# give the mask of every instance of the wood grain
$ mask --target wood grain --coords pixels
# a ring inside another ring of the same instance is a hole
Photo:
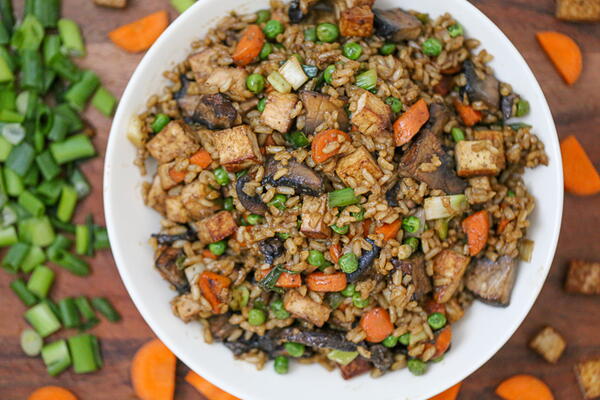
[[[515,373],[533,373],[548,382],[558,399],[581,399],[573,372],[574,363],[583,357],[600,354],[600,321],[598,317],[600,298],[566,295],[562,289],[567,261],[573,258],[600,259],[600,206],[599,197],[579,198],[566,194],[561,239],[549,278],[531,313],[514,336],[493,359],[466,380],[459,399],[494,399],[493,389],[503,379]],[[558,21],[553,16],[554,0],[471,0],[475,5],[495,22],[508,36],[527,59],[543,88],[555,117],[561,138],[575,133],[598,167],[600,156],[600,24],[571,24]],[[49,378],[41,361],[24,356],[19,347],[18,336],[26,324],[22,317],[24,307],[8,289],[11,276],[0,272],[0,398],[4,400],[22,400],[36,387],[49,384],[58,384],[69,388],[83,400],[134,399],[128,370],[130,361],[137,347],[152,337],[152,333],[136,310],[123,286],[109,252],[103,252],[93,262],[93,278],[82,279],[62,272],[52,292],[55,298],[84,293],[110,297],[123,315],[123,322],[116,324],[104,322],[93,330],[102,340],[106,366],[98,373],[82,376],[67,372],[56,378]],[[98,72],[106,86],[116,94],[120,95],[142,55],[125,54],[107,40],[107,33],[118,26],[160,9],[170,9],[172,19],[176,16],[166,0],[130,0],[130,6],[122,11],[95,7],[90,0],[63,0],[64,15],[79,21],[86,38],[89,54],[82,64]],[[579,82],[571,88],[564,84],[536,43],[534,33],[541,30],[556,30],[569,34],[581,45],[584,53],[584,72]],[[568,348],[557,366],[549,365],[525,347],[530,337],[546,324],[554,326],[567,338]],[[85,171],[94,183],[94,192],[78,209],[77,222],[91,211],[99,221],[103,221],[102,200],[102,156],[85,166]],[[98,132],[94,142],[102,155],[105,149],[110,121],[91,108],[85,115]],[[176,399],[198,399],[202,398],[181,379],[187,369],[180,364]]]

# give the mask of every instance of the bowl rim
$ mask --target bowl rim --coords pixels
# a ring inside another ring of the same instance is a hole
[[[105,157],[103,196],[108,234],[111,240],[117,237],[117,223],[112,222],[113,204],[111,200],[112,190],[109,184],[114,174],[107,161],[112,161],[115,150],[118,126],[127,126],[127,121],[132,115],[125,115],[124,106],[135,94],[132,89],[143,77],[141,71],[152,62],[160,48],[170,41],[172,33],[178,30],[177,26],[194,18],[198,10],[218,0],[205,0],[197,3],[174,20],[142,58],[128,82],[116,112],[109,135]],[[526,306],[519,308],[518,315],[511,319],[511,325],[506,331],[506,336],[494,346],[490,346],[478,363],[474,362],[464,368],[458,375],[462,381],[490,360],[510,339],[532,309],[546,280],[554,258],[562,222],[564,194],[561,153],[555,151],[551,161],[556,164],[555,183],[558,196],[556,200],[558,209],[555,218],[550,244],[543,258],[543,277],[531,291],[534,295]],[[207,380],[238,397],[246,399],[254,398],[242,393],[230,378],[214,374],[207,366],[197,368],[197,363],[187,355],[184,346],[174,340],[156,320],[153,316],[153,311],[146,306],[140,293],[132,288],[132,277],[125,266],[125,261],[118,247],[114,247],[113,254],[119,273],[129,295],[145,321],[158,338],[183,362],[192,369],[197,369]],[[551,110],[537,79],[526,60],[511,41],[495,23],[470,2],[464,0],[464,7],[488,24],[497,36],[502,46],[512,53],[515,58],[522,61],[523,72],[532,79],[535,93],[540,99],[540,103],[543,107],[542,114],[551,129],[547,136],[558,145],[558,137]],[[447,388],[455,384],[456,380],[446,380],[444,387]],[[432,392],[429,396],[437,394]]]

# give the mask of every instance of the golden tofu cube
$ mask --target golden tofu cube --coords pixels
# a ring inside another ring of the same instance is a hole
[[[563,338],[554,328],[547,326],[534,337],[529,344],[530,348],[535,351],[550,363],[556,363],[563,353],[566,347],[566,342]]]
[[[357,108],[352,117],[351,121],[361,133],[368,135],[377,135],[391,131],[391,125],[392,113],[390,107],[386,104],[377,96],[367,91],[363,90],[357,102]]]
[[[209,194],[214,194],[210,198],[215,198],[215,190],[210,187],[207,183],[203,183],[197,180],[184,186],[180,195],[182,202],[189,215],[190,219],[195,220],[206,217],[216,211],[220,208],[217,204],[207,199]]]
[[[288,290],[283,299],[285,309],[296,317],[307,320],[318,327],[322,327],[327,321],[332,310],[327,306],[316,302],[308,297],[302,295],[294,290]]]
[[[434,300],[439,303],[446,303],[452,298],[458,288],[463,276],[470,261],[470,257],[458,253],[452,250],[444,250],[435,257],[433,263]]]
[[[198,150],[199,146],[190,128],[182,121],[172,121],[151,139],[146,145],[146,147],[152,157],[153,157],[160,163],[167,163],[177,158],[186,158]]]
[[[373,157],[364,146],[361,146],[352,153],[339,160],[336,167],[336,173],[345,184],[354,188],[361,186],[362,183],[371,184],[365,176],[365,172],[371,175],[375,180],[379,180],[383,175],[382,171]]]
[[[331,228],[324,222],[324,217],[327,210],[327,196],[316,197],[308,196],[304,196],[302,207],[302,220],[301,231],[306,237],[318,239],[324,239],[331,236]]]
[[[201,241],[205,243],[213,243],[224,239],[235,233],[237,230],[237,225],[231,212],[227,211],[221,211],[194,224],[198,233],[198,236]]]
[[[342,36],[351,37],[349,36],[368,37],[373,34],[374,24],[374,15],[371,9],[368,5],[351,8],[342,12],[339,23],[340,27],[340,32]]]
[[[212,138],[219,155],[220,162],[228,171],[233,172],[244,169],[254,164],[262,163],[263,159],[257,140],[256,136],[252,130],[248,125],[241,125],[233,128],[217,131],[212,133]]]
[[[269,127],[282,133],[286,133],[291,127],[294,118],[291,117],[291,113],[295,108],[298,101],[298,95],[291,93],[281,93],[274,91],[268,95],[264,111],[261,115],[261,122]]]
[[[484,175],[498,175],[504,167],[504,156],[502,152],[493,145],[492,141],[488,140],[476,140],[470,141],[464,140],[457,143],[455,150],[455,154],[457,166],[457,174],[462,177],[468,177]]]

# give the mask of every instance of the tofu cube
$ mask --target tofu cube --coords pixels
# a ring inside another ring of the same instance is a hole
[[[190,128],[182,121],[172,121],[158,133],[147,143],[146,147],[152,157],[153,157],[160,163],[167,163],[177,158],[186,158],[198,150],[199,146]]]
[[[212,73],[216,69],[217,61],[219,55],[216,49],[212,48],[208,48],[197,53],[190,55],[187,60],[193,73],[195,77],[198,82],[204,82]]]
[[[180,196],[183,204],[188,213],[190,219],[195,220],[209,216],[215,211],[219,210],[220,207],[208,198],[218,198],[219,193],[213,189],[206,183],[197,180],[184,186]]]
[[[307,237],[317,239],[324,239],[330,237],[331,233],[330,227],[325,223],[324,219],[327,208],[327,196],[316,197],[308,196],[304,196],[301,213],[302,219],[301,232]]]
[[[464,140],[457,143],[455,151],[456,152],[457,174],[462,177],[468,177],[484,175],[498,175],[504,167],[504,157],[502,152],[496,148],[490,140],[476,140],[470,141]]]
[[[295,290],[288,290],[283,299],[285,309],[296,317],[307,320],[318,327],[322,327],[327,321],[331,312],[330,308],[324,304],[320,304],[309,298],[310,297],[303,296]]]
[[[295,108],[298,101],[298,95],[291,93],[281,93],[274,91],[268,94],[268,96],[264,111],[261,115],[261,122],[269,127],[282,133],[286,133],[291,127],[294,118],[291,117],[291,113]]]
[[[543,329],[533,338],[529,344],[530,348],[537,352],[540,355],[548,362],[553,364],[557,362],[563,353],[566,347],[566,342],[563,338],[554,328],[548,326]]]
[[[214,94],[218,92],[227,94],[232,99],[238,101],[243,101],[253,96],[253,94],[246,88],[246,81],[248,74],[244,69],[231,67],[218,67],[209,75],[204,84],[208,87],[213,89],[207,91]]]
[[[161,181],[158,175],[154,177],[154,178],[146,197],[146,205],[153,208],[157,211],[162,215],[165,215],[166,211],[165,201],[166,202],[167,195],[162,186]]]
[[[237,229],[237,225],[231,212],[227,211],[221,211],[194,224],[200,240],[205,243],[213,243],[224,239],[235,233]]]
[[[501,157],[501,169],[504,169],[506,160],[505,161],[504,138],[502,132],[493,130],[478,130],[473,133],[475,140],[490,140],[495,148],[500,151]]]
[[[191,293],[187,293],[182,295],[175,298],[171,303],[173,313],[187,323],[195,319],[201,312],[210,310],[204,309],[201,304],[194,299]]]
[[[173,169],[178,161],[174,161],[169,163],[160,164],[157,169],[157,174],[160,179],[160,182],[163,190],[167,191],[176,186],[177,186],[178,182],[173,179],[170,174],[171,169]]]
[[[375,180],[379,180],[384,175],[373,157],[364,146],[361,146],[352,153],[339,160],[336,167],[336,172],[340,179],[348,186],[355,188],[359,186],[363,183],[370,184],[364,174],[366,172],[372,176]]]
[[[580,260],[573,260],[570,264],[565,286],[566,292],[589,295],[596,295],[600,294],[600,263],[579,261]]]
[[[127,0],[94,0],[94,4],[101,6],[115,8],[123,8],[127,5]]]
[[[165,201],[165,214],[168,219],[175,222],[180,223],[187,223],[191,220],[188,212],[184,205],[180,196],[168,196]]]
[[[434,295],[434,300],[438,303],[446,303],[451,299],[458,288],[468,265],[470,261],[470,257],[458,253],[452,250],[447,249],[438,254],[433,261],[433,273]]]
[[[357,103],[357,108],[352,117],[351,121],[361,133],[368,135],[379,135],[390,131],[391,127],[392,113],[390,107],[386,104],[377,96],[367,91],[362,90]]]
[[[364,37],[368,37],[373,34],[374,24],[374,15],[370,6],[366,5],[351,8],[342,12],[340,19],[340,32],[342,36],[351,37],[349,36]]]
[[[580,22],[591,22],[600,21],[600,0],[557,0],[556,7],[556,17],[562,20]]]
[[[579,384],[585,399],[595,399],[600,397],[600,357],[581,362],[576,365],[575,370]]]
[[[262,163],[263,159],[258,144],[256,136],[252,130],[248,125],[241,125],[233,128],[217,131],[212,133],[212,140],[218,152],[221,165],[223,165],[228,171],[233,172],[244,169],[254,164]]]

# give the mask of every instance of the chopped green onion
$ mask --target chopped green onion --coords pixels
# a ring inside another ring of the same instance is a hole
[[[68,185],[63,185],[61,196],[58,205],[56,213],[57,218],[63,222],[69,222],[73,215],[77,204],[78,196],[76,190],[72,186]]]
[[[57,74],[62,78],[69,81],[73,83],[77,82],[82,76],[82,72],[76,64],[63,54],[59,52],[54,55],[49,61],[48,66]]]
[[[374,69],[372,69],[357,75],[355,85],[366,90],[372,91],[371,90],[375,89],[377,82],[377,71]]]
[[[465,140],[465,134],[463,130],[457,127],[455,127],[451,129],[451,135],[454,141],[457,143],[463,140]]]
[[[61,318],[63,325],[67,328],[76,328],[80,326],[81,320],[74,298],[68,297],[59,301],[58,306],[60,313]]]
[[[72,244],[72,240],[61,234],[58,234],[52,243],[46,250],[48,257],[51,261],[56,262],[61,256],[61,251],[67,250],[71,248]]]
[[[42,349],[43,343],[43,339],[38,333],[31,329],[26,329],[21,332],[20,338],[20,342],[21,348],[26,355],[32,357],[38,356]]]
[[[6,123],[1,129],[2,136],[10,143],[14,145],[17,145],[21,143],[25,137],[26,133],[22,125],[18,123]],[[0,113],[0,120],[1,118],[1,111]]]
[[[15,19],[13,11],[12,0],[0,0],[0,18],[3,22],[6,28],[8,29],[9,33],[11,33],[15,24]]]
[[[18,203],[34,217],[38,217],[42,216],[45,212],[45,204],[29,191],[25,190],[20,194],[18,199]]]
[[[61,40],[63,44],[63,48],[67,51],[68,54],[77,57],[85,57],[86,52],[79,26],[72,20],[64,18],[61,18],[58,22],[58,29]]]
[[[267,80],[273,87],[277,92],[284,93],[290,93],[292,88],[289,82],[283,77],[281,73],[277,71],[272,71],[267,78]]]
[[[26,15],[22,23],[16,29],[11,39],[11,46],[21,52],[25,50],[29,50],[38,51],[44,36],[44,28],[37,18],[33,15]]]
[[[83,111],[86,105],[87,101],[94,93],[100,84],[100,79],[95,73],[89,70],[83,72],[81,79],[70,87],[65,94],[65,98],[71,107],[79,111]]]
[[[13,144],[8,141],[4,136],[0,135],[0,162],[5,162],[13,148]]]
[[[60,16],[60,0],[33,0],[33,16],[34,14],[45,28],[56,28],[58,20]]]
[[[519,117],[523,117],[530,113],[530,104],[527,100],[520,99],[517,104],[516,111],[516,116]]]
[[[46,216],[36,218],[29,218],[19,221],[18,228],[22,240],[33,245],[44,247],[49,245],[54,241],[55,233],[48,217]]]
[[[65,139],[69,130],[69,122],[64,116],[57,114],[54,115],[53,123],[47,135],[48,139],[52,141],[61,141]]]
[[[2,57],[0,57],[0,83],[10,82],[14,80],[14,76],[10,66],[6,60]]]
[[[29,249],[29,245],[26,243],[18,242],[11,246],[8,251],[5,255],[2,261],[2,266],[6,269],[11,272],[17,272],[28,253]]]
[[[334,349],[327,354],[327,358],[343,366],[350,364],[359,354],[358,352],[351,352]]]
[[[4,87],[0,88],[0,110],[10,110],[14,111],[16,108],[16,93],[14,89],[8,85]],[[0,22],[0,26],[2,26],[1,24]]]
[[[109,117],[113,114],[117,101],[114,95],[105,88],[104,87],[100,87],[93,96],[92,101],[92,105],[99,111],[106,116]]]
[[[46,181],[42,182],[37,188],[36,193],[42,200],[48,206],[56,204],[61,194],[64,181],[54,179],[56,180]]]
[[[89,264],[83,260],[75,256],[69,252],[64,250],[61,250],[57,259],[53,261],[60,266],[68,270],[72,273],[79,276],[86,276],[90,274]]]
[[[80,199],[88,195],[91,191],[91,187],[87,179],[84,175],[79,168],[74,168],[69,177],[69,180],[75,189],[78,195],[79,200]]]
[[[106,298],[102,297],[94,297],[91,301],[93,307],[101,314],[111,322],[117,322],[121,320],[121,315],[117,312],[113,306]]]
[[[170,121],[171,120],[169,116],[165,114],[160,113],[158,114],[157,114],[153,122],[152,123],[151,127],[154,133],[159,133]]]
[[[61,171],[60,167],[57,164],[52,156],[51,152],[46,150],[40,154],[36,158],[36,162],[39,169],[46,180],[49,181],[53,179],[59,175]]]
[[[49,65],[52,59],[55,55],[60,53],[61,43],[60,37],[56,34],[49,34],[44,37],[42,50],[44,63],[45,65]]]
[[[89,240],[90,236],[89,227],[86,225],[76,225],[76,253],[80,255],[86,255],[91,244]]]
[[[1,229],[0,230],[0,247],[4,247],[8,246],[13,245],[18,242],[18,239],[15,228],[13,226],[9,226],[9,227]]]
[[[356,196],[353,188],[346,188],[337,190],[328,193],[328,202],[330,208],[343,207],[351,205],[356,204],[361,200]]]
[[[83,134],[79,134],[72,136],[62,142],[58,142],[50,144],[50,150],[56,162],[60,165],[83,158],[91,157],[96,154],[95,149],[89,137]]]
[[[93,234],[94,238],[94,249],[97,250],[110,249],[110,244],[107,229],[103,227],[94,226],[94,230]]]
[[[187,10],[189,8],[194,4],[196,0],[170,0],[171,4],[180,14]]]
[[[38,265],[34,270],[27,283],[27,288],[33,293],[40,298],[46,298],[55,278],[55,273],[49,268],[43,265]]]
[[[448,218],[441,218],[443,219],[439,219],[435,220],[434,227],[438,236],[441,240],[446,240],[448,236]]]
[[[6,192],[10,195],[15,197],[21,194],[25,188],[24,187],[22,179],[20,176],[9,168],[4,168],[4,178],[6,185]]]
[[[71,108],[72,107],[65,103],[59,105],[54,108],[55,115],[59,115],[65,118],[69,123],[69,128],[70,126],[69,132],[73,132],[78,131],[84,128],[84,124],[83,121],[77,112]]]
[[[347,225],[340,227],[337,225],[332,225],[331,228],[334,232],[338,234],[343,235],[347,234],[349,231],[349,225]]]
[[[21,270],[26,273],[30,272],[36,267],[46,261],[46,256],[44,252],[41,247],[37,246],[31,246],[27,255],[23,261],[21,265]]]
[[[75,298],[75,303],[81,316],[85,319],[85,323],[81,326],[83,330],[88,329],[96,325],[99,321],[95,313],[88,300],[84,295],[79,297]]]
[[[42,302],[34,306],[24,313],[25,318],[41,337],[46,337],[60,329],[61,324],[50,307],[47,303]]]
[[[29,290],[23,280],[19,278],[15,280],[10,283],[10,288],[28,308],[36,304],[38,300],[34,293]]]
[[[286,135],[286,140],[291,143],[293,147],[298,148],[307,147],[310,143],[310,142],[307,136],[301,131],[295,131]]]
[[[41,54],[36,50],[25,49],[27,50],[21,50],[21,68],[22,66],[20,84],[22,88],[34,90],[41,93],[44,88],[44,74]]]
[[[40,174],[39,169],[35,164],[30,167],[30,168],[26,174],[23,178],[23,184],[28,187],[36,187],[39,181]]]
[[[297,57],[292,56],[279,68],[279,72],[283,77],[292,87],[295,90],[299,89],[309,79],[304,70]]]
[[[41,349],[42,358],[47,368],[48,373],[52,376],[55,376],[59,374],[72,364],[66,340],[59,340],[46,345]]]
[[[424,207],[426,220],[431,220],[456,216],[462,214],[468,206],[468,202],[466,196],[461,194],[461,195],[440,196],[434,197],[429,197],[424,199]]]
[[[4,109],[6,110],[0,110],[0,122],[19,124],[25,120],[25,117],[17,112],[10,110]]]
[[[9,155],[5,165],[8,168],[16,173],[22,177],[26,174],[29,169],[34,161],[35,157],[35,150],[28,142],[23,142],[15,147],[13,149]]]
[[[40,103],[36,109],[35,124],[36,133],[40,133],[42,138],[49,132],[53,124],[53,120],[54,116],[52,111],[45,103]],[[42,149],[44,143],[42,141]]]

